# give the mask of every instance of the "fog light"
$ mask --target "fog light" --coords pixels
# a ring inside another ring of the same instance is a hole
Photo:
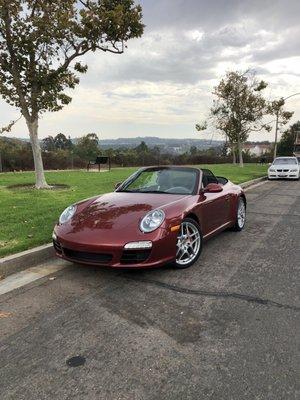
[[[152,242],[150,241],[140,241],[138,242],[132,242],[128,243],[123,247],[126,249],[147,249],[152,248]]]
[[[57,236],[55,232],[53,231],[52,235],[52,239],[56,241],[57,241]]]

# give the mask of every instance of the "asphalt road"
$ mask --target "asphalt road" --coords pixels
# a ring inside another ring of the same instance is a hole
[[[65,263],[66,267],[55,274],[55,279],[44,278],[0,296],[0,398],[17,400],[46,399],[162,400],[209,399],[287,400],[300,398],[299,338],[300,326],[299,272],[300,262],[300,182],[267,182],[248,191],[248,221],[245,230],[240,233],[227,231],[206,243],[200,261],[193,267],[183,271],[168,269],[145,271],[117,271],[78,266]],[[68,360],[76,355],[84,358],[74,360],[85,363],[80,366],[70,366]]]

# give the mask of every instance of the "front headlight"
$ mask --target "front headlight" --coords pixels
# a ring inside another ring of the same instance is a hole
[[[71,219],[75,213],[76,211],[76,207],[75,205],[71,205],[64,210],[59,219],[59,223],[61,224],[65,223]]]
[[[269,168],[269,172],[276,172],[274,168]]]
[[[165,213],[161,210],[155,210],[150,212],[142,219],[142,220],[140,224],[140,228],[142,232],[147,233],[151,232],[157,229],[163,222],[165,218]]]
[[[298,169],[291,169],[290,172],[298,172]]]

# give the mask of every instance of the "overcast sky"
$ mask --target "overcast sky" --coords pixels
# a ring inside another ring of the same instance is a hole
[[[270,84],[265,94],[271,99],[300,92],[300,56],[299,52],[300,32],[299,18],[300,12],[300,0],[141,0],[146,28],[143,38],[128,42],[128,50],[122,56],[97,52],[87,57],[89,68],[88,73],[82,77],[80,86],[72,92],[73,102],[61,112],[44,114],[40,126],[40,136],[54,135],[60,132],[75,137],[94,131],[103,139],[123,137],[152,136],[183,138],[199,138],[212,137],[210,132],[196,132],[194,126],[197,121],[203,121],[207,115],[213,99],[212,89],[227,70],[253,68],[257,71],[258,75]],[[0,100],[0,126],[6,125],[10,120],[18,116],[18,112]],[[288,100],[287,109],[295,112],[292,122],[300,118],[300,95]],[[20,137],[27,136],[25,125],[20,121],[13,130],[12,135]],[[251,134],[251,140],[272,140],[274,133]]]

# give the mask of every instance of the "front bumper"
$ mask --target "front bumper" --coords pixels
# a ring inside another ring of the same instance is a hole
[[[105,266],[113,268],[148,268],[159,267],[175,260],[176,254],[177,232],[168,232],[164,229],[160,229],[160,233],[151,238],[147,237],[147,239],[152,241],[152,249],[137,249],[131,250],[123,248],[127,242],[125,242],[121,245],[90,245],[74,241],[71,242],[56,234],[53,240],[54,248],[57,256],[63,259],[81,264],[101,266]]]
[[[268,178],[271,179],[298,179],[299,177],[299,173],[297,172],[286,171],[282,171],[282,172],[277,171],[275,172],[268,172]]]

